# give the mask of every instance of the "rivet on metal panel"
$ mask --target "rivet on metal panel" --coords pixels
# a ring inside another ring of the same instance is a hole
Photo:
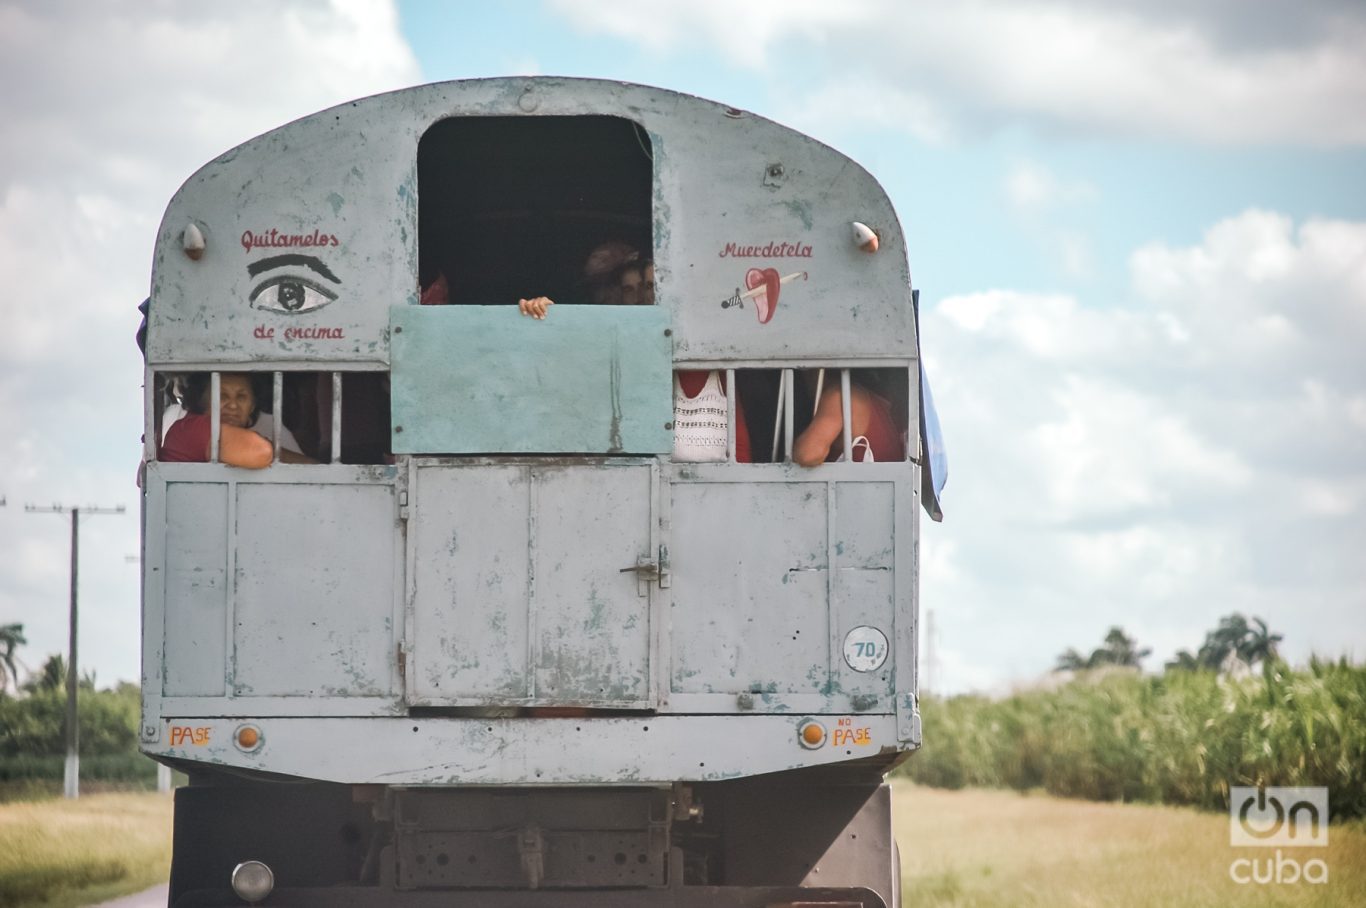
[[[672,430],[674,427],[674,423],[672,421],[664,423],[664,428],[667,430]]]
[[[397,424],[394,428],[395,434],[399,434],[403,432],[403,426]]]
[[[754,708],[754,699],[752,695],[748,693],[741,693],[736,697],[737,708],[744,710],[748,710]]]
[[[775,162],[768,165],[765,170],[762,185],[769,189],[777,188],[783,184],[786,178],[785,169],[783,163]]]
[[[741,118],[744,112],[738,109],[731,107],[724,108],[724,115],[730,118],[735,119]]]
[[[395,326],[394,329],[394,333],[402,333],[402,326]]]
[[[665,329],[663,333],[665,337],[671,337],[673,332],[672,333],[672,329]]]
[[[536,110],[539,105],[539,99],[532,87],[528,86],[524,90],[518,102],[519,107],[525,112],[530,113]]]

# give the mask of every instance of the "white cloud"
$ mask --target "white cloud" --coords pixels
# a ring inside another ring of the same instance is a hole
[[[1084,180],[1066,181],[1059,178],[1048,169],[1034,162],[1018,162],[1006,176],[1005,189],[1008,200],[1017,208],[1027,210],[1094,201],[1098,196],[1098,192],[1094,185]]]
[[[1366,59],[1359,51],[1366,33],[1362,8],[1338,3],[1322,15],[1226,2],[1191,11],[1200,4],[1148,3],[1126,0],[1102,4],[1047,0],[974,0],[934,6],[882,0],[833,4],[810,0],[728,3],[718,1],[639,4],[593,0],[552,0],[551,6],[584,32],[610,34],[658,53],[715,48],[728,63],[780,76],[805,66],[825,66],[834,76],[821,90],[793,97],[791,118],[810,133],[816,120],[832,110],[844,124],[860,118],[878,125],[897,124],[921,138],[943,138],[953,132],[1025,122],[1067,132],[1190,139],[1214,143],[1251,142],[1338,145],[1366,143]],[[1261,17],[1281,24],[1257,31],[1244,20]]]
[[[83,665],[99,665],[101,681],[137,677],[138,571],[124,557],[137,551],[137,492],[133,485],[141,428],[141,361],[133,341],[138,303],[147,293],[153,242],[162,211],[179,184],[205,161],[254,135],[331,104],[416,82],[421,74],[400,34],[394,5],[357,0],[279,5],[256,0],[215,6],[157,2],[54,3],[0,5],[0,119],[0,272],[6,276],[6,338],[0,350],[0,407],[9,428],[0,442],[6,507],[0,514],[0,619],[26,623],[30,664],[65,648],[68,531],[56,517],[24,514],[23,503],[126,504],[129,514],[82,521]]]
[[[1097,645],[1106,627],[1119,623],[1146,643],[1195,647],[1220,616],[1236,610],[1265,616],[1287,636],[1287,654],[1366,652],[1366,623],[1339,619],[1360,611],[1366,580],[1359,553],[1366,545],[1366,324],[1366,223],[1312,220],[1298,225],[1280,214],[1253,210],[1217,223],[1192,247],[1146,244],[1130,257],[1134,298],[1124,305],[1090,306],[1070,296],[991,291],[942,299],[922,316],[936,398],[952,461],[946,523],[932,532],[946,556],[926,564],[921,603],[938,610],[946,647],[978,661],[957,667],[960,680],[988,670],[1025,677],[1047,669],[1051,652]],[[1094,638],[1058,639],[1058,629],[1095,626]],[[1153,666],[1172,653],[1156,652]]]

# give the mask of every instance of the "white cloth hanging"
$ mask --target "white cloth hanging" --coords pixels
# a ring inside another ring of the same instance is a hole
[[[723,462],[727,461],[728,409],[726,393],[722,388],[718,370],[711,370],[700,392],[694,397],[688,399],[682,388],[678,376],[674,375],[674,432],[673,461],[678,462]]]

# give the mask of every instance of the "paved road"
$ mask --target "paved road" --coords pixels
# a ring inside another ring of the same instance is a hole
[[[92,908],[165,908],[167,903],[169,888],[168,884],[163,884],[140,893],[115,900],[102,903]]]

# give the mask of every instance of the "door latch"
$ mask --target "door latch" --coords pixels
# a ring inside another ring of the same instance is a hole
[[[619,573],[636,573],[638,581],[638,595],[642,597],[648,596],[650,582],[658,582],[661,588],[667,588],[670,584],[670,575],[666,548],[661,546],[659,560],[653,560],[647,555],[640,555],[635,565],[620,569]]]

